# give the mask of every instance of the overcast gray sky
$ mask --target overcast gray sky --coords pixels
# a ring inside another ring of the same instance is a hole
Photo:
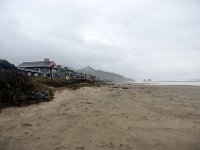
[[[0,58],[6,59],[17,65],[24,61],[28,61],[43,60],[43,58],[48,57],[53,60],[58,64],[68,65],[77,68],[83,67],[89,65],[97,69],[119,73],[125,76],[140,80],[147,78],[151,78],[154,80],[173,80],[196,79],[200,78],[200,0],[0,0]]]

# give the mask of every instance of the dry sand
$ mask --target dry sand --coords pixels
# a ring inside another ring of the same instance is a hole
[[[200,150],[200,87],[184,86],[163,86],[141,85],[121,85],[119,89],[117,86],[106,86],[98,88],[92,87],[87,87],[72,91],[68,90],[57,91],[54,100],[50,102],[41,103],[37,105],[32,105],[27,107],[15,108],[10,108],[4,109],[0,115],[0,150]]]

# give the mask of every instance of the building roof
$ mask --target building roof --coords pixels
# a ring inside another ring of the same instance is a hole
[[[19,68],[18,70],[26,72],[36,73],[40,74],[42,73],[36,70],[31,69]]]
[[[38,61],[34,62],[24,62],[16,67],[21,68],[33,68],[48,67],[52,67],[56,66],[55,62],[51,61]]]

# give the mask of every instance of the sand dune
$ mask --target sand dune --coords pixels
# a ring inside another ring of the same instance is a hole
[[[0,150],[159,150],[163,149],[168,150],[200,150],[200,87],[182,86],[124,85],[119,86],[87,87],[72,91],[68,90],[57,91],[54,100],[50,102],[41,103],[37,105],[32,105],[27,107],[15,108],[10,108],[4,109],[0,115]]]

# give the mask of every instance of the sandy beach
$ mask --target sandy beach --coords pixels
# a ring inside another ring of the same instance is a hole
[[[0,150],[200,150],[200,87],[190,86],[175,86],[153,85],[143,85],[125,84],[118,86],[113,85],[98,87],[86,87],[76,90],[69,90],[65,89],[55,92],[55,100],[25,107],[17,108],[4,108],[0,114]]]

